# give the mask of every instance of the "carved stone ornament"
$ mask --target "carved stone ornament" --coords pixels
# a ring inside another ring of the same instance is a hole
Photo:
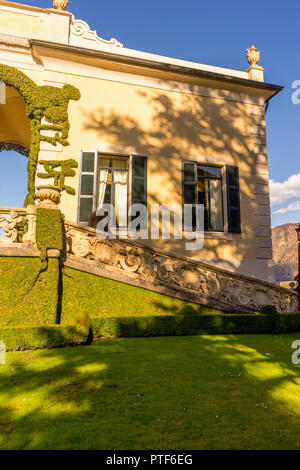
[[[254,45],[252,45],[252,47],[246,50],[247,58],[249,65],[252,66],[258,65],[258,63],[260,59],[260,53]]]
[[[96,30],[91,30],[89,25],[85,21],[81,20],[76,20],[73,15],[71,25],[71,39],[72,41],[72,36],[78,39],[82,39],[88,41],[89,46],[91,46],[91,42],[103,44],[110,45],[118,47],[124,47],[117,39],[113,38],[106,40],[98,36]]]
[[[18,236],[17,226],[23,223],[24,219],[24,216],[20,215],[16,212],[12,210],[9,214],[0,214],[0,228],[3,232],[5,236],[0,236],[0,243],[16,243]]]
[[[50,208],[57,208],[57,206],[60,202],[61,194],[62,190],[58,187],[50,185],[42,185],[44,186],[39,186],[37,189],[36,197],[39,207]]]
[[[36,216],[35,214],[36,206],[31,205],[26,208],[4,208],[0,207],[0,229],[2,233],[0,236],[0,246],[5,243],[14,244],[26,244],[35,247],[36,245],[35,235],[36,231]]]
[[[115,271],[115,277],[118,281],[118,273],[126,273],[127,278],[135,283],[139,280],[141,287],[147,284],[150,289],[155,290],[155,286],[162,286],[173,291],[182,293],[183,298],[191,298],[202,303],[213,306],[218,306],[228,311],[240,313],[252,313],[260,311],[263,305],[275,305],[279,312],[298,311],[298,297],[297,293],[272,284],[222,270],[197,262],[190,261],[159,252],[143,246],[137,245],[129,240],[113,239],[102,239],[97,236],[95,229],[66,222],[67,257],[74,255],[89,262],[93,268],[98,266],[102,271],[106,269],[111,273]]]
[[[66,9],[68,5],[68,0],[52,0],[53,6],[56,9],[62,11],[66,10]]]

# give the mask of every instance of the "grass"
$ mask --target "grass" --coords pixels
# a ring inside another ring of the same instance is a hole
[[[7,353],[7,365],[0,365],[0,449],[9,449],[191,449],[300,449],[300,367],[291,364],[292,342],[300,338],[299,334],[282,335],[252,335],[110,339],[97,341],[92,346],[51,350]]]

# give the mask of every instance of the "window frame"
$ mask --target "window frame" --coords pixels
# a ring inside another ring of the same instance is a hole
[[[194,160],[182,160],[182,166],[181,170],[182,178],[182,214],[183,216],[184,200],[184,185],[188,184],[184,182],[184,163],[191,163],[195,165],[196,177],[195,191],[196,193],[196,202],[198,197],[197,185],[198,181],[198,166],[203,166],[208,167],[219,168],[221,171],[221,178],[215,178],[221,180],[222,195],[222,199],[223,231],[217,231],[205,230],[204,232],[207,237],[211,239],[213,235],[216,235],[216,238],[231,238],[231,233],[228,232],[227,197],[226,167],[226,163],[212,163],[204,161]],[[182,216],[182,225],[184,230],[184,221]],[[191,230],[186,231],[191,233]]]
[[[205,232],[210,233],[224,233],[225,231],[225,221],[224,204],[224,200],[225,194],[223,188],[223,166],[216,165],[210,164],[203,164],[198,162],[196,167],[197,169],[197,184],[199,180],[198,170],[198,166],[216,168],[220,169],[220,177],[201,177],[205,182],[206,178],[208,180],[218,180],[221,182],[222,202],[221,206],[222,212],[222,221],[223,229],[221,230],[205,230]],[[198,198],[198,188],[197,191],[197,200]]]
[[[88,226],[88,222],[84,222],[80,221],[80,199],[93,199],[92,212],[90,215],[97,210],[98,192],[98,172],[100,169],[99,161],[106,156],[109,158],[116,157],[124,158],[128,159],[128,168],[124,171],[128,171],[127,194],[127,207],[129,208],[132,203],[133,193],[132,189],[133,181],[133,167],[134,157],[137,158],[141,157],[146,159],[146,173],[145,177],[146,185],[146,198],[148,201],[148,156],[141,155],[135,152],[130,153],[102,151],[98,148],[97,150],[81,150],[80,156],[79,175],[77,210],[77,223],[79,224]],[[93,186],[93,196],[81,195],[81,186],[82,175],[94,175]],[[95,157],[94,166],[94,172],[82,172],[83,160],[83,153],[94,153]],[[127,213],[127,227],[119,227],[116,229],[128,229],[129,223],[129,217]]]
[[[127,177],[127,226],[112,226],[111,228],[114,230],[121,230],[128,229],[128,224],[129,220],[128,213],[128,209],[130,202],[129,195],[130,191],[129,182],[130,179],[129,176],[131,172],[131,155],[125,155],[113,153],[102,152],[98,152],[97,159],[96,187],[96,211],[97,209],[99,192],[98,194],[98,173],[101,169],[105,169],[111,171],[112,175],[112,181],[111,200],[114,201],[114,191],[115,193],[114,184],[114,171],[117,170],[126,171],[128,176]],[[126,169],[122,168],[118,168],[100,167],[100,159],[106,156],[109,159],[113,159],[113,157],[117,157],[116,160],[119,159],[128,160],[128,168]]]

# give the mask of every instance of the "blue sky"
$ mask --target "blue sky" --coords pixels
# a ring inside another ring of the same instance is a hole
[[[272,225],[300,221],[300,147],[299,142],[300,106],[292,103],[292,83],[300,78],[299,30],[300,1],[278,2],[267,0],[235,0],[204,2],[197,0],[153,0],[149,2],[134,0],[94,1],[70,0],[68,9],[77,18],[87,21],[92,29],[96,29],[99,35],[107,39],[115,37],[126,47],[207,64],[243,70],[247,68],[245,49],[254,44],[261,52],[261,63],[265,69],[265,81],[285,86],[285,88],[270,104],[267,116],[268,145],[270,172],[273,199],[272,212]],[[1,153],[0,205],[22,205],[25,193],[24,174],[26,166],[26,158],[17,155]],[[51,0],[29,0],[18,2],[48,8],[52,5]],[[284,213],[273,213],[287,209]]]

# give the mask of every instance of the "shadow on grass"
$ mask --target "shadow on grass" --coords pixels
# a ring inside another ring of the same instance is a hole
[[[82,347],[8,354],[8,365],[0,367],[0,396],[1,400],[0,423],[0,448],[5,449],[210,449],[299,449],[300,415],[300,389],[299,368],[291,364],[291,344],[297,335],[263,336],[240,336],[207,336],[101,340],[88,347]]]

